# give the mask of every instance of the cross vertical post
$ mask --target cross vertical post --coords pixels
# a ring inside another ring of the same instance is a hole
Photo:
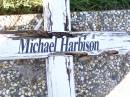
[[[75,90],[73,66],[73,56],[69,55],[63,55],[58,53],[58,55],[56,54],[47,56],[49,57],[47,58],[46,59],[46,67],[47,79],[48,97],[75,97]],[[57,32],[61,32],[62,35],[62,32],[67,32],[71,31],[70,14],[70,9],[69,0],[44,0],[43,4],[44,14],[44,31],[47,31],[48,33]]]
[[[71,31],[70,15],[70,3],[69,5],[70,1],[68,0],[44,0],[43,3],[44,19],[44,31],[53,32],[58,32]]]
[[[73,66],[73,56],[69,55],[64,55],[66,56],[60,55],[50,55],[46,60],[46,64],[47,80],[48,96],[49,97],[75,97],[74,83]]]

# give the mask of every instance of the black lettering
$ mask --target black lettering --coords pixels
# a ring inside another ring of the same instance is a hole
[[[47,41],[44,45],[45,49],[44,47],[44,52],[48,52],[49,47],[49,43]]]
[[[82,50],[80,48],[81,43],[80,45],[81,42],[81,38],[79,38],[79,40],[78,51]]]
[[[68,44],[68,39],[67,37],[65,42],[64,40],[66,39],[62,38],[61,48],[61,52],[63,52],[64,50],[64,46],[65,48],[65,52],[66,50],[67,52]]]
[[[57,40],[57,38],[55,38],[55,41],[54,52],[56,52]]]
[[[33,43],[29,43],[31,44],[30,51],[30,53],[33,53]],[[33,39],[32,40],[33,42]]]
[[[74,42],[74,51],[76,51],[76,47],[77,48],[79,43],[78,42]]]
[[[28,53],[29,45],[30,40],[28,39],[21,39],[20,42],[19,48],[19,52],[17,53]]]
[[[34,43],[33,48],[33,53],[37,53],[38,51],[38,43],[36,43],[38,42]],[[37,46],[37,51],[36,49]]]
[[[97,50],[98,52],[99,48],[99,41],[96,41],[95,44],[95,50]]]
[[[89,42],[86,42],[85,52],[86,51],[90,51]]]
[[[70,41],[69,46],[67,51],[73,51],[73,42],[71,42]]]
[[[95,46],[93,45],[95,45],[93,41],[91,41],[90,44],[90,51],[93,51]]]
[[[85,42],[81,42],[81,38],[80,36],[79,41],[78,51],[84,51],[85,49]]]
[[[55,44],[52,42],[51,41],[49,48],[50,53],[51,52],[55,52],[54,51]]]
[[[41,39],[39,39],[38,52],[41,53],[39,52],[43,53],[43,45],[44,45],[42,41],[41,43]]]

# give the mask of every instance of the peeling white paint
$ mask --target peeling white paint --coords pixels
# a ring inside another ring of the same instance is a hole
[[[96,55],[100,54],[105,51],[105,52],[109,51],[114,50],[119,52],[119,54],[125,54],[130,51],[130,35],[126,34],[128,33],[122,32],[123,33],[115,32],[110,33],[108,32],[102,32],[93,34],[95,33],[81,35],[73,38],[63,37],[63,38],[59,38],[53,37],[52,39],[38,38],[34,38],[32,42],[32,39],[30,39],[30,44],[33,43],[39,43],[39,39],[41,39],[42,42],[48,42],[50,45],[53,41],[56,46],[56,50],[54,52],[54,48],[52,46],[52,51],[44,52],[40,52],[24,53],[18,53],[19,51],[20,39],[14,39],[10,37],[15,37],[14,35],[10,35],[6,34],[7,35],[1,34],[0,35],[1,40],[0,43],[0,60],[7,59],[13,59],[30,58],[43,58],[47,57],[50,53],[58,53],[56,52],[63,53],[87,53],[89,55]],[[97,41],[99,42],[99,48],[95,50],[89,51],[90,50],[83,51],[85,50],[78,50],[78,47],[81,46],[80,43],[78,43],[80,38],[82,39],[80,40],[86,43],[92,41],[92,42]],[[70,51],[65,51],[65,48],[69,48],[69,43],[75,43],[77,42],[78,44],[74,47],[77,49]],[[68,47],[64,45],[66,42],[66,39],[68,39]],[[62,42],[64,38],[64,44]],[[34,49],[38,49],[36,46]],[[61,49],[63,46],[63,52]],[[57,41],[57,42],[54,41],[58,40]]]
[[[70,16],[70,9],[69,0],[44,0],[43,4],[44,14],[44,31],[53,32],[60,32],[67,31],[71,31]]]
[[[73,57],[71,56],[65,55],[67,56],[59,55],[49,55],[49,56],[46,61],[46,65],[47,79],[48,93],[48,97],[75,97],[75,91],[74,82],[73,67]],[[67,69],[68,67],[70,70],[70,72],[68,76]]]

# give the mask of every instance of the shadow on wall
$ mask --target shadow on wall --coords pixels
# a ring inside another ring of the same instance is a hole
[[[0,30],[3,31],[21,31],[32,30],[37,29],[35,30],[39,29],[42,29],[42,26],[41,25],[43,25],[43,19],[41,14],[27,14],[23,15],[6,15],[0,16]],[[40,22],[40,26],[39,25]]]
[[[114,10],[110,11],[104,11],[86,12],[75,12],[71,13],[71,19],[72,31],[125,31],[130,32],[130,10]],[[22,15],[11,15],[7,16],[7,15],[0,16],[0,30],[6,30],[4,31],[11,30],[17,30],[15,31],[22,30],[32,30],[36,29],[37,30],[43,30],[43,19],[42,14],[26,14]]]

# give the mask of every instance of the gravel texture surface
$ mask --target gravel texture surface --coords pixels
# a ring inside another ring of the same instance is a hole
[[[104,54],[97,56],[89,56],[89,58],[85,60],[82,60],[82,58],[76,60],[75,63],[74,69],[75,73],[76,89],[76,91],[77,97],[105,97],[116,85],[120,83],[120,82],[129,71],[130,69],[130,55],[109,55],[104,53]]]
[[[0,97],[46,97],[47,93],[46,84],[46,76],[45,63],[44,65],[45,61],[44,59],[37,59],[33,60],[24,60],[6,61],[0,61]]]

